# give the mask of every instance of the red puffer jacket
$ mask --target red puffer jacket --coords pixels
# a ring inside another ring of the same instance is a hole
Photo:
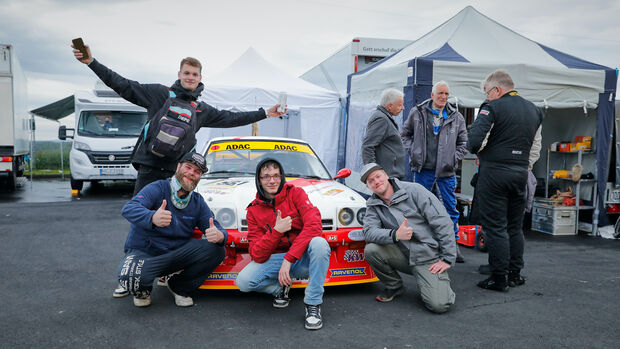
[[[258,263],[262,263],[268,260],[272,254],[286,252],[284,258],[292,263],[300,259],[307,249],[309,243],[313,237],[322,236],[322,224],[319,210],[310,202],[306,193],[303,189],[285,182],[283,189],[275,196],[275,206],[262,200],[258,196],[247,208],[249,252],[253,260]],[[273,229],[276,220],[277,210],[280,210],[283,218],[289,216],[293,218],[291,230],[283,233]]]

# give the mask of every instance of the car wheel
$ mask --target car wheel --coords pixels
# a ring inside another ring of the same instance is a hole
[[[480,228],[476,235],[475,247],[480,251],[482,252],[486,252],[487,251],[486,240],[486,236],[483,229],[481,228]]]
[[[72,190],[76,190],[80,191],[83,187],[83,181],[81,180],[76,180],[71,177],[70,184],[71,184],[71,188]]]
[[[616,239],[620,238],[620,217],[616,222],[614,228],[614,235],[613,235]]]

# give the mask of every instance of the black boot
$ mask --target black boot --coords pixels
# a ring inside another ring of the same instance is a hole
[[[490,277],[478,283],[477,286],[485,289],[503,292],[508,292],[509,288],[506,275],[492,274]]]
[[[509,271],[509,273],[507,279],[508,284],[510,287],[514,287],[523,285],[525,283],[526,279],[520,275],[520,271],[518,270],[516,271]]]

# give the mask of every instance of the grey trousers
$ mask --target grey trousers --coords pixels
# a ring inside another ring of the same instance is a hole
[[[415,276],[420,293],[422,299],[426,308],[433,312],[438,313],[446,312],[455,301],[455,295],[450,286],[450,279],[447,271],[440,274],[433,274],[428,270],[432,263],[421,265],[410,266],[407,258],[395,244],[383,245],[371,243],[367,243],[365,249],[365,258],[372,268],[374,272],[380,280],[389,289],[397,289],[403,286],[403,282],[398,271]]]

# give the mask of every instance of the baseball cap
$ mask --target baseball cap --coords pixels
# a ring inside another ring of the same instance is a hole
[[[368,177],[373,171],[378,170],[382,170],[383,168],[379,165],[373,162],[374,163],[369,163],[363,166],[362,170],[361,171],[361,176],[360,178],[361,182],[365,184]]]
[[[180,163],[187,162],[191,162],[198,166],[200,170],[204,173],[208,170],[206,165],[206,161],[204,157],[200,154],[196,152],[191,152],[184,155],[179,162]]]

